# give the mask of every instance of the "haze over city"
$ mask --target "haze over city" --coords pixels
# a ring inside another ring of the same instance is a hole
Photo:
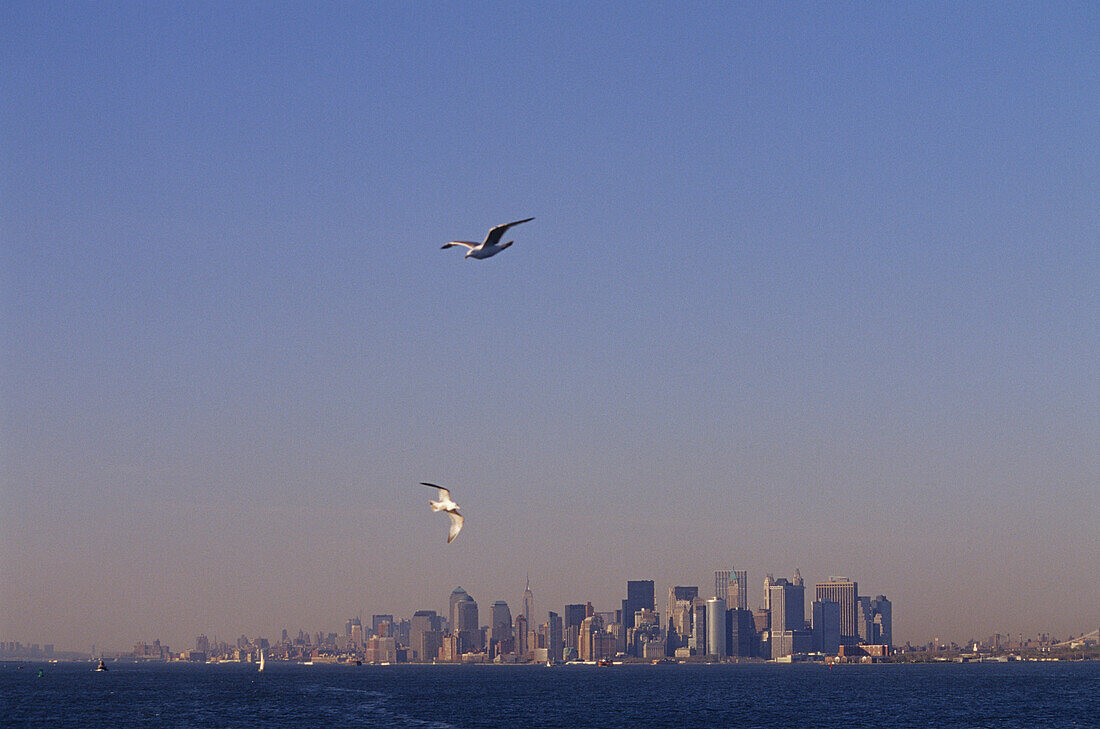
[[[183,647],[196,637],[341,629],[349,615],[440,610],[459,584],[484,605],[503,599],[516,606],[529,573],[538,615],[580,601],[615,610],[627,579],[708,588],[716,569],[747,569],[751,607],[760,603],[764,575],[848,576],[893,602],[895,643],[1043,632],[1068,636],[1098,628],[1100,447],[1100,8],[1094,3],[577,5],[573,4],[30,4],[0,9],[0,308],[0,638],[81,650],[156,638]],[[481,240],[490,226],[530,217],[503,253],[482,262],[439,247],[449,240]],[[452,545],[421,480],[450,487],[467,520]]]

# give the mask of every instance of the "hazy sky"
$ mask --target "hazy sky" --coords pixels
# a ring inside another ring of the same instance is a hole
[[[1100,618],[1100,7],[1095,3],[607,3],[185,3],[6,3],[0,11],[0,257],[2,453],[0,503],[0,638],[85,650],[159,638],[182,650],[201,632],[221,637],[339,629],[351,614],[442,609],[457,584],[481,603],[518,603],[529,571],[539,620],[571,601],[615,610],[630,579],[655,579],[661,609],[670,584],[698,585],[709,595],[715,568],[748,569],[752,606],[761,604],[764,573],[816,581],[842,574],[893,600],[897,641],[1095,630]],[[505,254],[480,262],[438,247],[450,239],[480,239],[491,225],[531,216]],[[466,530],[448,547],[445,517],[430,513],[422,480],[448,485],[467,515]]]

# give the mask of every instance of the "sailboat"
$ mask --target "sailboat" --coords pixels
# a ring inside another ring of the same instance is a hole
[[[265,656],[262,647],[259,652],[259,662],[258,671],[263,672],[265,669]]]

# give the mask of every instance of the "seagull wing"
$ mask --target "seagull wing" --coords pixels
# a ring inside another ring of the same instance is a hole
[[[449,544],[456,538],[463,526],[464,517],[456,510],[446,512],[450,519],[450,525],[447,543]]]
[[[424,485],[433,488],[437,489],[439,493],[439,501],[450,501],[451,499],[449,490],[438,485],[426,482],[420,482],[420,485]]]
[[[470,249],[476,248],[479,244],[474,242],[464,241],[452,241],[443,245],[440,249],[446,249],[453,246],[464,246]]]
[[[486,247],[492,247],[498,244],[504,234],[510,227],[533,220],[533,217],[504,224],[493,227],[488,233],[487,237],[482,245]]]

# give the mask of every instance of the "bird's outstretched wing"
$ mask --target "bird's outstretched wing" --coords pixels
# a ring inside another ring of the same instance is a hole
[[[483,245],[486,247],[491,247],[497,245],[506,231],[511,227],[534,219],[533,217],[504,224],[493,227],[488,233]]]
[[[450,500],[450,494],[449,490],[438,485],[426,482],[420,482],[420,485],[424,485],[433,488],[437,489],[439,493],[439,500],[442,501]]]
[[[476,248],[480,244],[476,243],[467,241],[452,241],[443,245],[440,249],[446,249],[453,246],[464,246],[470,249]]]
[[[449,511],[447,513],[450,519],[450,525],[447,543],[449,544],[456,538],[463,526],[464,518],[457,510]]]

